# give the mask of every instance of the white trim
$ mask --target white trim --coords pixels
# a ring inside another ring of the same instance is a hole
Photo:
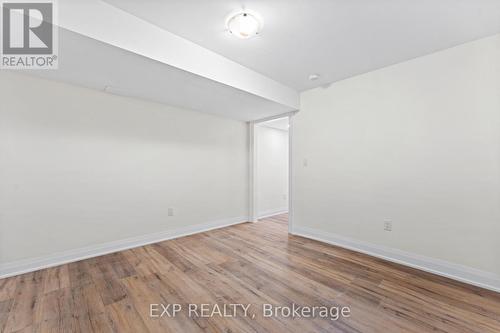
[[[185,227],[174,230],[170,230],[114,241],[102,244],[88,246],[76,249],[61,252],[45,256],[34,258],[21,260],[8,263],[0,264],[0,279],[68,263],[120,251],[168,240],[224,227],[247,222],[249,217],[245,216],[209,222]]]
[[[457,264],[438,259],[428,257],[403,251],[396,249],[361,241],[310,228],[295,226],[293,230],[293,234],[323,242],[366,254],[400,264],[418,269],[480,287],[498,292],[500,292],[500,277],[496,274]]]
[[[264,211],[259,213],[258,217],[259,219],[263,219],[269,217],[282,214],[288,213],[288,209],[285,207],[283,207],[279,209],[273,209]]]
[[[257,150],[257,137],[256,124],[253,122],[249,122],[249,176],[248,181],[249,195],[248,199],[249,205],[249,222],[258,222],[258,213],[257,190]]]
[[[289,209],[288,216],[288,233],[293,233],[293,169],[293,152],[292,154],[293,142],[294,124],[293,117],[295,113],[289,115],[289,126],[288,137],[289,141],[288,150],[288,159],[289,157],[288,166],[288,174],[289,178],[288,187],[288,205]]]
[[[296,114],[299,111],[292,111],[288,112],[276,115],[263,118],[251,121],[254,123],[257,124],[264,122],[271,121],[269,120],[274,120],[287,117],[290,117]]]

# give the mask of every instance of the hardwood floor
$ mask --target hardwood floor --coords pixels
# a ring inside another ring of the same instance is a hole
[[[287,234],[286,215],[281,215],[255,223],[246,223],[60,266],[14,277],[0,280],[0,332],[254,332],[479,332],[500,332],[500,294],[467,285],[347,250]],[[264,318],[261,309],[263,303],[285,306],[296,305],[307,306],[350,307],[350,316],[332,320],[328,318]],[[203,318],[187,313],[188,303],[202,304],[251,304],[250,311],[255,317],[245,317],[241,308],[237,317],[221,317]],[[150,318],[150,304],[169,304],[179,303],[182,308],[175,317]]]

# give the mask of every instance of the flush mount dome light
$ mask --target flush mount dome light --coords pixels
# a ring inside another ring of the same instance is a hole
[[[260,16],[256,12],[248,10],[242,10],[230,14],[226,20],[226,27],[229,32],[234,35],[242,39],[247,39],[255,36],[259,34],[263,26],[263,22]]]

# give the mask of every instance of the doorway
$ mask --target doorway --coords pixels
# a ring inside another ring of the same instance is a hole
[[[251,158],[250,211],[251,221],[255,222],[260,221],[268,221],[273,217],[282,221],[289,222],[290,198],[290,115],[286,115],[256,122],[251,123],[251,147],[250,152]],[[290,232],[290,224],[288,227]]]

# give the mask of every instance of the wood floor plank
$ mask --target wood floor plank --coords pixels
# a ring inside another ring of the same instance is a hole
[[[106,311],[109,323],[111,328],[113,332],[148,332],[147,326],[144,323],[142,319],[139,315],[135,307],[128,298],[122,300],[111,304],[106,306]]]
[[[158,253],[154,248],[150,246],[151,247],[142,247],[124,251],[124,255],[126,259],[132,266],[137,273],[137,275],[143,276],[147,276],[155,273],[159,273],[167,271],[174,268],[173,264],[169,262],[166,258]]]
[[[14,332],[31,327],[34,323],[34,318],[36,309],[39,303],[39,296],[43,294],[43,277],[46,271],[37,271],[18,276],[16,288],[12,306],[4,329],[7,332]]]
[[[92,332],[90,331],[99,332],[108,332],[112,330],[107,319],[104,303],[102,297],[97,288],[94,284],[87,284],[71,289],[72,304],[71,313],[76,314],[77,322],[76,324],[81,332]]]
[[[63,264],[62,266],[52,267],[45,270],[44,282],[43,289],[43,293],[49,293],[53,291],[63,289],[69,287],[70,283],[69,277],[68,266]]]
[[[119,301],[120,301],[126,297],[126,292],[123,286],[120,281],[120,276],[114,268],[114,265],[109,262],[102,262],[100,261],[90,266],[89,270],[89,274],[91,275],[93,283],[98,291],[105,306]]]
[[[9,277],[11,278],[0,279],[0,302],[3,301],[9,300],[13,298],[16,290],[18,277]]]
[[[148,328],[149,332],[202,332],[202,329],[193,321],[187,317],[185,313],[181,313],[174,318],[170,318],[166,317],[162,318],[154,318],[150,317],[150,304],[156,304],[165,303],[164,299],[156,288],[154,283],[148,283],[152,277],[153,280],[155,277],[146,276],[146,277],[133,276],[123,280],[123,282],[126,288],[128,295],[136,306],[139,314]]]
[[[500,294],[359,253],[301,237],[287,235],[287,214],[262,219],[256,223],[246,223],[85,260],[0,280],[0,332],[293,332],[420,333],[425,332],[500,333]],[[176,317],[150,317],[150,304],[178,303],[186,310],[189,303],[219,305],[238,303],[251,305],[251,316],[245,317],[240,309],[237,317],[215,317],[189,316],[187,311],[180,312]],[[262,305],[266,303],[283,306],[299,305],[348,306],[351,312],[349,317],[332,320],[328,318],[306,318],[292,319],[281,316],[264,318],[261,312]]]
[[[15,298],[11,307],[4,329],[5,332],[16,332],[31,326],[34,324],[34,316],[36,309],[38,298],[34,296],[32,297],[22,296],[24,297]]]
[[[92,277],[90,273],[90,265],[95,262],[96,258],[91,258],[91,259],[74,262],[67,265],[68,269],[70,284],[71,288],[82,286],[88,284],[92,284],[93,282]]]
[[[0,332],[4,332],[4,328],[5,328],[10,311],[13,303],[13,299],[10,299],[6,300],[0,301]]]

